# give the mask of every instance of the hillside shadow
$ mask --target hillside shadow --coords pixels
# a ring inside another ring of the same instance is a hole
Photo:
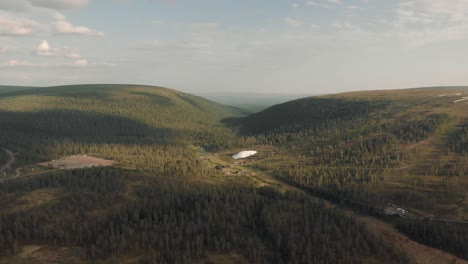
[[[139,91],[134,91],[129,93],[132,94],[144,96],[149,98],[155,103],[161,106],[168,106],[175,105],[175,103],[167,97],[159,95],[154,93]]]
[[[295,132],[307,129],[319,129],[334,126],[339,123],[343,122],[347,122],[357,118],[367,117],[374,112],[387,106],[390,102],[386,100],[354,100],[339,98],[304,98],[273,106],[263,111],[245,117],[235,118],[226,118],[221,121],[231,127],[238,129],[241,134],[256,134],[272,132]]]
[[[176,133],[173,129],[153,127],[143,123],[124,117],[93,112],[62,110],[47,110],[49,111],[27,112],[20,112],[0,111],[0,143],[7,144],[24,143],[25,141],[36,142],[41,142],[67,139],[77,143],[92,144],[114,143],[123,144],[154,144],[165,143],[169,139],[174,137]]]

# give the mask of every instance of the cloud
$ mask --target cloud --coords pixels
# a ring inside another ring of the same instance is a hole
[[[35,54],[39,56],[48,56],[61,57],[75,59],[83,59],[83,56],[79,54],[75,51],[67,49],[58,49],[52,48],[48,41],[46,40],[42,40],[40,44],[38,45],[36,49]]]
[[[85,67],[89,65],[89,64],[88,60],[84,59],[77,59],[79,60],[75,60],[72,64],[74,66],[81,67]]]
[[[332,5],[327,1],[325,2],[327,3],[324,3],[316,1],[308,1],[304,4],[306,4],[306,6],[312,7],[316,7],[331,8],[334,6]]]
[[[0,45],[0,54],[2,54],[6,52],[7,48],[8,47],[1,47]]]
[[[81,8],[89,4],[89,0],[0,0],[0,10],[4,10],[20,12],[23,11],[28,10],[34,7],[37,8],[43,8],[64,11],[62,10],[67,10],[72,9]]]
[[[313,1],[307,1],[306,4],[308,6],[316,6],[319,4]]]
[[[52,24],[53,29],[55,33],[60,34],[73,34],[77,35],[98,36],[103,36],[104,34],[95,30],[82,26],[75,26],[67,20],[67,18],[63,15],[59,13],[58,13],[53,16],[55,20]]]
[[[342,1],[340,0],[326,0],[324,1],[330,3],[335,4],[342,4]]]
[[[213,30],[218,28],[220,26],[216,23],[193,23],[188,25],[190,29],[195,30],[201,30],[199,31],[206,30]]]
[[[89,0],[29,0],[32,6],[46,8],[50,9],[61,10],[74,9],[83,7],[87,5],[88,5]]]
[[[70,58],[75,59],[79,59],[83,57],[79,54],[77,53],[69,53],[64,56]]]
[[[292,27],[299,27],[303,24],[298,20],[297,20],[287,17],[288,18],[284,18],[284,21],[287,26]]]
[[[411,46],[418,46],[425,45],[436,42],[459,40],[463,40],[468,38],[468,0],[453,0],[449,1],[433,0],[413,0],[400,3],[395,11],[396,17],[393,23],[395,29],[395,33],[408,42]]]
[[[43,40],[38,46],[36,50],[36,54],[40,56],[57,56],[58,54],[58,52],[53,50],[52,49],[48,42],[49,41]]]
[[[38,56],[62,58],[62,62],[58,63],[44,64],[40,66],[45,67],[101,67],[115,66],[115,64],[106,62],[91,62],[86,58],[72,49],[66,48],[55,48],[51,46],[47,40],[42,40],[35,50],[35,54]]]
[[[14,60],[10,60],[4,63],[0,63],[0,67],[12,67],[10,68],[17,67],[31,67],[35,66],[34,64],[28,61],[22,60],[18,60],[12,59]]]
[[[8,15],[0,14],[0,35],[23,36],[32,34],[39,31],[40,27],[39,23],[29,19]]]
[[[30,8],[30,4],[28,1],[24,0],[1,0],[0,3],[0,10],[17,11],[24,11]]]
[[[112,67],[116,66],[116,64],[107,62],[91,62],[87,59],[82,58],[84,59],[79,59],[72,61],[74,62],[60,64],[55,66],[63,67],[80,68],[88,68],[107,67]]]

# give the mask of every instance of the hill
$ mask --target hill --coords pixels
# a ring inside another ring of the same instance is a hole
[[[218,148],[221,141],[216,141],[219,135],[231,133],[225,127],[219,124],[219,120],[227,116],[239,115],[234,108],[226,107],[199,97],[165,88],[133,85],[81,85],[77,86],[67,86],[36,88],[11,88],[0,92],[0,118],[3,128],[0,132],[1,144],[7,147],[32,150],[20,156],[20,160],[26,162],[56,158],[63,155],[72,155],[77,152],[96,152],[101,155],[110,156],[107,152],[100,150],[96,151],[95,145],[107,146],[114,145],[150,145],[166,143],[173,145],[183,145],[196,144],[211,148]]]
[[[345,192],[367,184],[378,191],[381,203],[391,201],[403,204],[417,211],[425,211],[431,216],[449,216],[460,219],[468,219],[467,211],[468,205],[465,189],[459,186],[468,187],[465,173],[468,169],[468,162],[466,158],[467,144],[466,130],[468,125],[468,100],[464,100],[468,94],[468,87],[438,87],[385,91],[366,91],[305,98],[274,106],[256,114],[239,118],[229,118],[224,121],[244,134],[254,136],[266,144],[276,144],[286,156],[291,156],[286,168],[283,163],[276,168],[301,183],[308,177],[307,184],[319,189],[337,188]],[[377,188],[377,182],[385,182],[385,189]],[[355,180],[341,177],[340,174],[349,174]],[[320,180],[323,174],[336,174],[336,178],[330,175]],[[405,187],[405,196],[396,186]],[[437,204],[443,200],[448,204]],[[427,194],[430,190],[432,198]]]
[[[14,91],[28,90],[36,88],[38,88],[39,87],[25,86],[10,86],[0,85],[0,94],[5,93],[16,92]]]
[[[210,93],[200,93],[199,95],[203,97],[225,105],[228,105],[236,107],[247,110],[251,113],[259,112],[271,106],[293,100],[295,99],[304,97],[309,95],[294,94],[256,93],[241,93],[214,92]]]
[[[95,262],[162,263],[224,262],[295,263],[309,262],[344,263],[408,263],[424,254],[436,264],[456,260],[455,256],[418,245],[381,220],[360,215],[370,215],[393,221],[396,227],[416,241],[440,248],[465,259],[466,226],[439,219],[427,223],[420,219],[426,217],[463,220],[466,212],[466,149],[467,113],[464,90],[459,88],[370,91],[304,98],[274,106],[251,116],[241,116],[238,109],[221,105],[199,97],[160,87],[125,85],[76,85],[38,88],[11,88],[0,94],[0,147],[0,164],[7,165],[6,174],[0,175],[0,199],[5,203],[0,209],[0,258],[0,262],[12,263],[30,260],[37,262],[60,260],[77,263]],[[110,167],[92,166],[63,167],[60,163],[97,160],[89,155],[106,159]],[[230,156],[247,147],[259,152],[249,160],[235,161]],[[407,210],[398,221],[390,217],[385,212]],[[398,237],[404,253],[394,247],[392,238]],[[36,163],[44,162],[58,166],[41,167]],[[367,222],[376,228],[367,228]]]
[[[468,87],[434,87],[386,91],[366,91],[305,98],[274,106],[263,111],[246,117],[225,119],[226,123],[235,128],[243,135],[255,137],[259,142],[275,146],[274,151],[255,166],[271,171],[284,180],[332,201],[345,204],[365,213],[375,215],[395,214],[415,222],[400,223],[396,226],[417,239],[424,237],[425,243],[446,249],[466,258],[467,240],[454,237],[454,233],[467,234],[466,222],[468,218],[468,160],[466,156],[468,149]],[[431,225],[421,222],[422,218],[443,219],[450,221]],[[448,224],[451,220],[465,221],[462,225]]]

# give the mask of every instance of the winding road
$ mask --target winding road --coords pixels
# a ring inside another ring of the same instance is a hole
[[[16,158],[14,153],[11,150],[4,148],[3,149],[7,154],[9,157],[9,161],[8,159],[7,163],[0,167],[0,177],[1,175],[1,174],[6,173],[6,171],[10,169],[12,165],[16,162]],[[19,169],[17,169],[15,170],[16,174],[15,178],[16,177],[20,176],[21,173]]]

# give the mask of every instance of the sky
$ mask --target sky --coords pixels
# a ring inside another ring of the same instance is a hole
[[[157,85],[193,93],[216,92],[314,94],[361,90],[453,85],[468,85],[468,0],[63,0],[0,0],[0,85],[44,86],[89,83],[115,83]]]

